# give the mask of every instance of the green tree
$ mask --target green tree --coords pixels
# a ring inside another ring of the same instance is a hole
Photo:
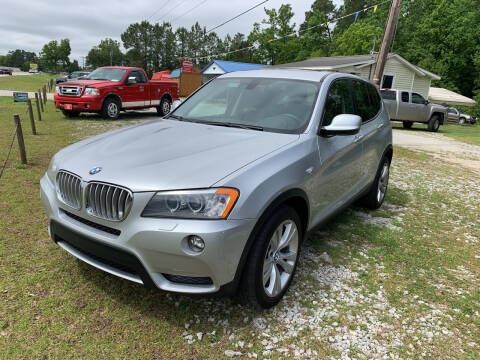
[[[153,25],[146,21],[142,21],[141,23],[130,24],[126,31],[121,34],[123,45],[127,50],[135,50],[129,54],[134,54],[138,57],[135,61],[137,66],[143,67],[150,76],[154,70],[154,64],[152,47],[153,37]],[[130,57],[129,55],[129,60],[135,60]]]
[[[86,63],[88,67],[95,68],[103,66],[116,65],[122,65],[124,56],[120,49],[120,43],[117,41],[110,38],[105,39],[100,41],[98,45],[92,48],[89,52],[86,58]]]
[[[290,4],[281,5],[278,11],[275,9],[264,9],[268,19],[263,19],[261,24],[255,23],[252,31],[247,38],[249,42],[256,45],[258,49],[253,56],[254,61],[264,63],[274,64],[290,60],[283,57],[277,60],[277,55],[282,52],[282,47],[284,47],[286,43],[295,37],[294,31],[295,25],[290,22],[294,15]]]
[[[53,40],[48,43],[44,45],[41,52],[39,61],[43,67],[49,70],[57,71],[61,68],[65,69],[70,63],[69,58],[71,50],[69,39],[62,39],[59,44],[58,40]]]
[[[333,55],[338,56],[344,56],[368,54],[371,50],[374,42],[375,36],[380,39],[382,35],[382,29],[371,24],[360,22],[356,23],[352,23],[341,35],[336,37],[333,44],[334,50]],[[377,46],[379,41],[377,39]]]

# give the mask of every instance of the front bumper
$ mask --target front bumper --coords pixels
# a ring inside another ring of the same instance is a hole
[[[100,111],[102,106],[102,102],[100,96],[82,96],[78,97],[74,96],[62,96],[58,94],[54,94],[54,99],[55,107],[61,109],[86,112],[95,111]]]
[[[255,224],[254,219],[240,220],[190,220],[142,218],[140,214],[154,193],[135,193],[133,206],[126,220],[122,222],[112,222],[90,216],[83,208],[78,211],[68,207],[58,200],[54,185],[46,174],[41,180],[41,199],[49,220],[49,231],[52,238],[59,246],[78,258],[102,270],[135,282],[154,286],[164,290],[185,293],[216,293],[221,287],[233,281],[247,240]],[[198,235],[205,240],[205,250],[199,254],[191,252],[186,244],[186,238],[190,235]]]

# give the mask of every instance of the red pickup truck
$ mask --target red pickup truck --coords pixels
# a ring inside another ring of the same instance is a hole
[[[61,110],[66,117],[76,116],[81,112],[97,112],[107,119],[117,119],[121,110],[142,109],[155,107],[160,115],[165,115],[169,113],[173,102],[179,99],[178,85],[175,81],[161,80],[149,80],[143,69],[130,67],[103,67],[95,70],[85,79],[65,82],[57,85],[54,98],[55,106]]]

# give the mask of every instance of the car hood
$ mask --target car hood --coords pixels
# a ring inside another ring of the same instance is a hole
[[[73,79],[69,79],[61,85],[70,85],[85,86],[106,87],[111,86],[115,86],[121,84],[118,82],[107,81],[101,80],[95,80],[79,79],[77,80]]]
[[[284,134],[198,124],[171,120],[160,120],[118,130],[87,139],[64,149],[55,156],[56,168],[67,170],[80,176],[87,181],[101,181],[124,186],[134,191],[146,191],[203,188],[209,187],[228,175],[256,160],[298,139],[300,135]],[[88,171],[96,167],[101,167],[103,171],[91,176]]]

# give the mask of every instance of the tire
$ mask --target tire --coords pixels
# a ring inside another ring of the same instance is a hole
[[[403,127],[406,129],[411,129],[413,125],[413,122],[403,121]]]
[[[101,114],[104,119],[114,120],[118,119],[120,112],[120,106],[117,100],[113,98],[107,98],[104,102],[102,107]]]
[[[65,110],[63,109],[61,110],[64,116],[70,118],[79,116],[80,112],[79,111],[69,110]]]
[[[384,157],[381,162],[376,174],[374,183],[372,185],[369,191],[359,202],[360,205],[366,208],[373,210],[380,208],[384,201],[388,188],[389,175],[390,161],[387,157]]]
[[[157,113],[161,116],[166,116],[171,111],[171,107],[172,103],[171,102],[168,98],[164,97],[163,97],[161,101],[159,106],[157,108]]]
[[[461,125],[464,125],[466,123],[466,119],[464,117],[460,117],[462,118],[459,118],[459,122],[457,122]]]
[[[303,232],[299,216],[294,209],[282,204],[264,223],[256,235],[246,263],[243,272],[241,284],[241,296],[258,307],[266,309],[275,305],[281,300],[288,289],[293,278],[297,266],[301,243],[303,238]],[[277,247],[277,234],[281,234],[280,239],[288,238],[290,233],[290,239],[285,247]]]
[[[428,123],[428,130],[432,132],[437,132],[440,126],[440,116],[438,115],[433,115],[430,119]]]

